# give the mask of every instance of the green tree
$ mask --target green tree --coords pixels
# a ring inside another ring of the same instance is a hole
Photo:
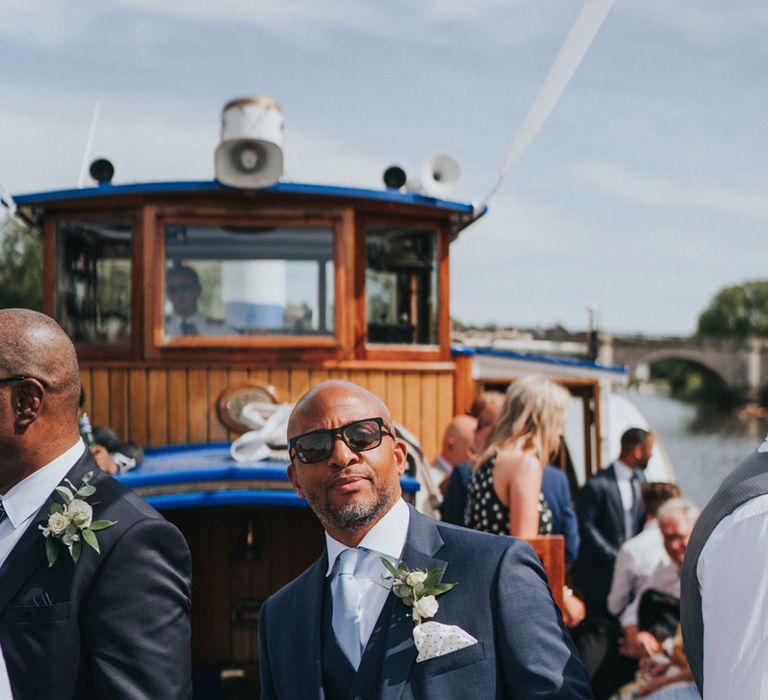
[[[42,242],[38,231],[12,218],[7,218],[0,222],[0,308],[18,307],[42,310],[43,294],[43,265]]]
[[[768,280],[758,280],[727,287],[719,291],[706,310],[701,313],[698,322],[698,334],[704,336],[746,337],[750,335],[768,337]]]

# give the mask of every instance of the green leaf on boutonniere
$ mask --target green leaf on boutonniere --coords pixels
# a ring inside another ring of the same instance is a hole
[[[51,513],[58,513],[60,514],[64,512],[64,508],[61,503],[52,502],[51,507]]]
[[[61,545],[59,539],[50,538],[46,538],[45,549],[46,547],[46,555],[48,562],[49,568],[53,566],[58,557],[60,550]]]
[[[392,577],[398,577],[398,570],[385,558],[381,556],[381,561]]]
[[[55,490],[62,498],[65,504],[70,503],[74,498],[72,491],[68,488],[64,486],[58,486]]]
[[[71,545],[70,550],[71,556],[75,564],[77,564],[81,553],[82,545],[81,541],[77,540]]]
[[[96,492],[96,487],[89,485],[84,485],[75,492],[81,498],[86,498],[92,495]]]
[[[116,524],[117,521],[104,520],[97,520],[92,522],[89,529],[94,532],[106,529]]]
[[[86,543],[98,553],[100,553],[100,551],[97,539],[92,529],[87,528],[81,531],[83,539]]]

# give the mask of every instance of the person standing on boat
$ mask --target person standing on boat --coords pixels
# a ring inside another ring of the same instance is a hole
[[[585,620],[573,633],[593,682],[593,689],[615,686],[616,677],[620,681],[634,672],[634,662],[630,659],[623,668],[603,666],[604,659],[616,657],[621,629],[618,620],[607,611],[607,600],[611,585],[618,551],[621,545],[641,531],[645,518],[641,494],[641,484],[645,482],[644,471],[651,457],[653,446],[653,435],[642,428],[630,428],[621,436],[621,448],[619,459],[587,480],[577,499],[577,510],[581,539],[579,554],[572,570],[574,583],[583,596],[587,611]],[[609,675],[606,681],[601,680],[605,672]]]
[[[727,477],[704,509],[690,538],[682,572],[681,595],[681,619],[685,648],[696,683],[705,700],[736,697],[740,700],[768,700],[768,636],[765,629],[768,616],[768,566],[766,562],[768,549],[768,438],[759,448]]]
[[[135,494],[100,470],[81,437],[78,425],[80,380],[75,347],[53,319],[28,309],[0,309],[0,575],[0,697],[26,700],[55,698],[124,699],[144,698],[183,699],[191,698],[190,609],[191,556],[182,534]]]
[[[388,408],[377,396],[350,382],[328,381],[315,386],[297,402],[288,424],[290,464],[287,472],[297,494],[306,498],[325,530],[326,548],[318,562],[264,603],[260,615],[259,649],[262,698],[455,698],[578,699],[591,697],[586,673],[564,628],[540,564],[531,547],[517,539],[492,536],[440,523],[417,512],[402,500],[400,482],[406,464],[407,446],[397,437]]]
[[[440,452],[436,457],[433,463],[424,474],[420,473],[419,477],[422,487],[416,494],[416,506],[419,511],[440,520],[440,507],[443,501],[444,494],[453,470],[459,465],[469,462],[475,456],[474,448],[477,419],[468,414],[454,416],[445,428]]]
[[[215,321],[201,313],[198,309],[198,300],[202,293],[202,287],[197,272],[191,267],[184,265],[176,265],[166,272],[166,294],[172,306],[172,313],[166,316],[164,330],[166,336],[176,337],[203,336],[230,336],[236,334],[234,330],[224,323]]]

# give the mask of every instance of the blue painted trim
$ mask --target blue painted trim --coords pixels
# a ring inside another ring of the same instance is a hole
[[[241,467],[234,466],[223,468],[196,469],[192,470],[180,469],[164,472],[156,472],[145,474],[129,472],[118,477],[120,481],[130,488],[137,488],[161,485],[197,483],[207,481],[255,480],[264,481],[289,481],[286,471],[286,466],[276,467]]]
[[[605,365],[589,361],[566,357],[558,357],[517,352],[513,351],[488,348],[476,348],[452,347],[451,351],[453,355],[467,356],[484,355],[540,362],[549,364],[606,371],[624,375],[628,374],[629,368],[625,365]]]
[[[158,510],[162,511],[186,508],[224,507],[228,506],[247,505],[291,507],[308,507],[306,500],[299,498],[294,492],[282,491],[253,491],[244,490],[240,491],[230,491],[176,494],[149,496],[144,500]]]
[[[138,183],[116,185],[110,184],[94,187],[14,195],[15,202],[19,205],[42,204],[47,202],[105,197],[117,195],[180,192],[241,192],[254,190],[243,190],[226,186],[215,181],[162,182]],[[469,214],[474,211],[471,204],[439,199],[395,190],[375,190],[360,188],[284,182],[276,184],[262,189],[268,192],[330,197],[346,197],[426,206]]]

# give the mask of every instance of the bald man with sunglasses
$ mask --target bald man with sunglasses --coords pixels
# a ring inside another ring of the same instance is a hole
[[[407,445],[397,436],[389,410],[379,398],[361,387],[347,382],[331,381],[318,384],[299,400],[287,424],[291,462],[287,473],[296,492],[306,500],[325,528],[326,548],[316,563],[263,604],[260,620],[260,668],[263,698],[502,698],[573,699],[592,698],[587,675],[565,630],[538,560],[529,545],[512,538],[484,534],[444,524],[422,515],[401,499],[400,479],[406,467]],[[382,558],[394,566],[402,563],[413,572],[441,571],[438,582],[457,584],[437,597],[437,610],[428,610],[418,634],[419,649],[415,640],[413,608],[389,590],[384,578],[388,573]]]

